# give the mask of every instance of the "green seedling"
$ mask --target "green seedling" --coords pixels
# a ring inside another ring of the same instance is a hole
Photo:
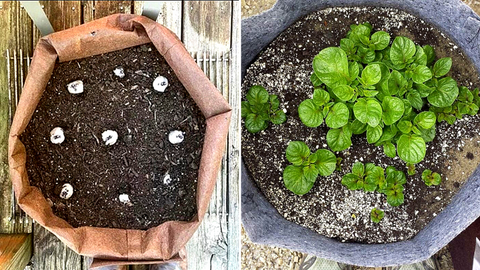
[[[247,101],[241,101],[241,114],[242,118],[245,118],[245,126],[249,132],[254,133],[264,130],[268,127],[269,122],[280,125],[286,121],[286,114],[279,108],[280,102],[277,95],[270,95],[264,87],[256,85],[251,87],[246,95]]]

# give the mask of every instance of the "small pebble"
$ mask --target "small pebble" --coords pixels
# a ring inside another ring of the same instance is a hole
[[[50,133],[50,139],[52,143],[57,144],[61,144],[65,139],[64,132],[62,128],[58,127],[57,127],[53,129],[52,130]]]
[[[67,183],[62,186],[62,189],[59,196],[63,199],[69,199],[73,194],[73,188],[71,184],[70,184]]]
[[[81,80],[77,80],[72,82],[67,85],[67,90],[72,94],[78,94],[83,93],[84,89],[83,82]]]
[[[102,133],[102,138],[105,143],[105,145],[111,145],[115,144],[118,138],[118,133],[115,131],[111,130],[107,130]]]
[[[116,76],[120,78],[124,78],[125,76],[124,70],[122,66],[117,66],[119,67],[116,67],[113,71]]]
[[[170,143],[175,144],[181,143],[184,139],[184,132],[177,130],[175,130],[170,132],[168,138]]]
[[[160,92],[165,92],[165,91],[168,86],[168,82],[167,78],[166,78],[162,76],[158,76],[153,82],[153,87],[155,91]]]
[[[128,143],[132,142],[133,138],[133,135],[129,134],[124,137],[124,142]]]

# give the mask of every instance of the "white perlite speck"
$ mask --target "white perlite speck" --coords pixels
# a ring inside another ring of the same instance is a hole
[[[133,205],[130,200],[129,197],[129,195],[127,194],[120,194],[119,197],[119,201],[130,206],[131,205]]]
[[[81,80],[77,80],[72,82],[67,85],[67,90],[72,94],[78,94],[83,93],[84,89],[83,82]]]
[[[184,139],[184,132],[177,130],[175,130],[170,132],[168,138],[170,143],[175,144],[181,143]]]
[[[107,130],[102,133],[102,138],[106,145],[111,145],[115,144],[118,138],[118,133],[115,131],[111,130]]]
[[[170,184],[172,179],[171,180],[171,176],[167,173],[166,173],[163,179],[163,183],[166,185]]]
[[[115,75],[116,76],[120,78],[126,77],[125,76],[124,70],[122,66],[117,66],[119,67],[116,67],[113,71]]]
[[[62,186],[62,189],[59,196],[63,199],[69,199],[73,194],[73,186],[70,184],[67,183]]]
[[[65,139],[64,133],[63,129],[59,127],[55,127],[55,128],[51,130],[50,135],[50,139],[52,143],[57,144],[61,144]]]
[[[153,82],[153,87],[155,91],[160,92],[165,92],[165,91],[168,86],[168,82],[167,78],[166,78],[162,76],[158,76]]]

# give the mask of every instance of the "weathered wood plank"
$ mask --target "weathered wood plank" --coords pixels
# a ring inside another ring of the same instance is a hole
[[[241,41],[241,33],[240,29],[241,19],[241,1],[233,1],[232,14],[232,23],[230,69],[230,80],[229,103],[233,108],[228,140],[228,197],[228,223],[227,244],[229,248],[227,257],[228,263],[228,269],[238,269],[241,262],[241,234],[240,191],[240,154],[241,136],[240,131],[241,127],[240,114],[240,102],[241,98],[240,93],[241,73],[240,69]]]
[[[118,13],[132,14],[133,1],[83,1],[84,22],[88,22],[97,19],[110,15]]]
[[[34,223],[34,251],[32,261],[33,268],[38,270],[45,269],[51,269],[80,270],[82,265],[81,257],[75,253],[66,246],[54,235],[37,223]]]
[[[12,9],[13,3],[1,2],[2,7],[0,10],[0,36],[5,37],[0,39],[0,50],[2,54],[0,58],[0,207],[0,233],[11,233],[13,229],[13,225],[10,219],[12,214],[11,187],[11,183],[9,177],[7,152],[9,125],[10,119],[9,94],[7,72],[7,60],[4,54],[9,45],[9,40],[7,37],[11,36],[12,31],[9,20]]]
[[[161,24],[173,31],[180,39],[182,31],[182,1],[157,1],[156,4],[161,6],[161,10],[158,17],[156,21]],[[142,8],[144,1],[134,1],[134,14],[142,14]]]
[[[40,1],[40,3],[44,8],[45,13],[47,16],[55,31],[59,31],[73,27],[81,24],[81,18],[82,14],[81,1]],[[34,26],[34,37],[33,44],[36,45],[41,36],[37,28]]]
[[[68,269],[74,270],[81,269],[82,265],[82,257],[67,247],[56,237],[38,224],[34,223],[34,255],[32,259],[33,269]],[[82,10],[81,5],[81,1],[40,1],[44,8],[44,10],[52,25],[55,31],[59,31],[73,27],[81,24]],[[35,26],[34,34],[35,44],[41,36]]]
[[[219,2],[189,1],[184,3],[182,39],[186,47],[197,58],[197,63],[211,80],[228,100],[230,92],[229,65],[225,57],[230,48],[230,42],[232,19],[232,2]],[[229,227],[227,221],[230,209],[226,203],[230,200],[235,201],[235,198],[228,198],[230,189],[228,172],[229,167],[228,160],[229,154],[227,151],[224,157],[215,188],[208,210],[202,223],[198,230],[187,245],[188,258],[188,264],[191,269],[227,269],[228,261],[229,246],[228,231]]]
[[[17,208],[13,202],[11,184],[9,177],[7,151],[9,126],[14,107],[9,106],[13,97],[10,91],[13,86],[22,84],[22,73],[19,69],[15,74],[10,74],[11,80],[9,80],[8,71],[12,72],[15,71],[14,66],[9,67],[9,61],[6,54],[7,49],[14,51],[22,49],[22,55],[29,41],[31,34],[31,27],[21,25],[25,22],[25,11],[21,10],[19,2],[13,1],[2,1],[0,4],[0,37],[0,50],[1,54],[0,61],[0,207],[0,233],[27,232],[31,231],[29,224],[21,222],[24,218],[19,216],[12,220],[13,209]]]
[[[184,6],[182,40],[185,44],[188,51],[193,52],[201,52],[205,51],[214,52],[222,52],[230,50],[231,18],[232,12],[232,2],[228,1],[185,1]]]
[[[9,270],[24,269],[28,263],[32,254],[32,234],[0,234],[0,269]]]

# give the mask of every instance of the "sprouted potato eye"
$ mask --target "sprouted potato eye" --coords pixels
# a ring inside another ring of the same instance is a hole
[[[72,94],[78,94],[83,93],[84,89],[83,82],[81,80],[77,80],[72,82],[67,85],[67,90]]]
[[[162,76],[158,76],[153,82],[153,87],[155,91],[160,92],[165,92],[167,87],[168,87],[168,82],[167,78],[166,78]]]
[[[53,129],[52,130],[50,133],[50,139],[52,143],[57,144],[61,144],[65,139],[64,133],[62,128],[58,127],[57,127]]]
[[[107,130],[102,133],[102,138],[106,145],[111,145],[115,144],[118,138],[118,133],[115,131],[111,130]]]

